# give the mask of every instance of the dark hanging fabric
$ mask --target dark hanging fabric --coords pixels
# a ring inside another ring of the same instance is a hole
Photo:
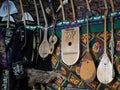
[[[26,28],[26,39],[27,41],[25,46],[23,50],[22,51],[24,62],[24,68],[32,68],[31,64],[32,62],[31,63],[32,56],[33,52],[32,54],[33,50],[33,37],[34,31],[32,30],[27,30]]]
[[[13,41],[13,59],[14,61],[12,62],[22,61],[22,58],[23,54],[21,53],[23,48],[24,48],[25,44],[25,39],[24,41],[25,33],[24,26],[19,26],[15,32],[13,39],[12,43]]]
[[[6,49],[3,37],[2,28],[0,28],[0,68],[5,69],[3,68],[7,68],[7,64],[6,55]]]
[[[12,67],[12,61],[13,63],[12,59],[13,61],[12,56],[12,49],[13,51],[12,46],[12,41],[15,29],[15,23],[14,22],[10,22],[10,24],[9,28],[6,28],[6,21],[2,21],[1,23],[0,21],[0,36],[2,37],[5,48],[4,53],[5,51],[5,55],[3,54],[6,59],[6,63],[7,63],[5,68],[4,69],[2,65],[1,75],[1,79],[0,82],[1,80],[1,85],[3,85],[0,89],[3,90],[14,90],[10,88],[14,85],[14,83],[13,85],[14,80],[15,79],[10,77],[14,75],[10,73],[12,72],[12,70],[11,65]],[[4,88],[8,87],[7,88],[7,89]],[[1,48],[3,47],[2,45]],[[5,59],[0,59],[3,60]]]
[[[39,54],[37,61],[37,69],[47,71],[52,71],[52,66],[51,59],[51,55],[49,55],[45,58],[44,59],[40,57],[40,56]]]
[[[0,25],[3,29],[3,35],[6,48],[6,51],[8,49],[11,44],[11,42],[14,32],[15,27],[15,23],[14,22],[10,22],[10,24],[9,28],[5,28],[7,27],[6,24],[7,22],[6,21],[2,21],[1,23],[0,21]]]
[[[31,66],[33,68],[37,68],[37,63],[38,57],[39,55],[38,50],[40,43],[41,36],[40,35],[40,29],[36,28],[34,31],[33,36],[33,48],[32,53]]]
[[[26,30],[25,26],[22,25],[24,24],[19,24],[21,23],[17,24],[17,28],[18,27],[14,35],[13,44],[13,63],[12,65],[14,77],[13,78],[15,77],[14,85],[13,89],[10,90],[31,90],[28,86],[28,77],[26,76],[25,69],[30,67],[30,64],[29,64],[31,61],[32,56],[33,44],[33,32],[35,31],[27,29]],[[29,22],[27,22],[31,25],[32,25],[35,23]]]
[[[9,77],[10,79],[9,74],[9,70],[7,69],[3,69],[2,71],[1,69],[0,76],[0,90],[10,90],[9,87],[10,86],[9,83]]]
[[[10,22],[9,28],[5,28],[7,27],[6,23],[8,23],[6,21],[2,21],[1,23],[0,21],[0,26],[2,29],[2,33],[4,42],[6,49],[5,53],[6,52],[7,65],[8,63],[7,67],[10,68],[12,64],[13,60],[12,57],[13,48],[12,44],[13,46],[12,42],[13,44],[13,39],[14,33],[16,29],[16,24],[14,22]]]
[[[33,31],[31,30],[26,30],[26,39],[27,41],[25,46],[23,50],[22,51],[22,52],[24,56],[24,58],[25,56],[27,60],[30,61],[32,57],[32,49],[33,45],[32,47],[33,43],[32,45],[33,41],[32,43],[33,37]]]
[[[26,35],[25,33],[26,37],[25,35],[26,39],[26,44],[22,51],[23,56],[24,60],[25,61],[27,62],[23,65],[27,68],[31,67],[30,66],[30,63],[32,58],[33,44],[33,38],[34,30],[26,29]],[[29,26],[34,26],[34,22],[30,21],[26,21],[26,24]]]
[[[12,65],[10,75],[11,73],[11,80],[10,81],[12,82],[11,86],[11,90],[24,90],[26,89],[21,89],[21,83],[20,82],[23,77],[24,79],[23,74],[24,76],[23,64],[24,60],[23,57],[22,50],[25,46],[25,33],[26,33],[23,25],[19,25],[19,28],[18,26],[14,33],[12,41],[12,46],[11,44],[12,48]]]
[[[5,70],[8,66],[7,64],[6,53],[6,47],[4,42],[3,33],[3,28],[0,27],[0,71],[1,73],[4,68]],[[1,78],[1,81],[3,81],[3,78]],[[3,73],[0,74],[2,75]]]

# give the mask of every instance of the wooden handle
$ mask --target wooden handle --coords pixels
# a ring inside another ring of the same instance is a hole
[[[87,13],[86,18],[86,24],[87,36],[87,50],[89,53],[89,20],[88,22],[89,17],[89,13]],[[86,0],[87,8],[89,12],[91,11],[90,6],[88,0]]]
[[[86,17],[86,21],[87,19],[86,24],[87,36],[87,50],[89,53],[89,27],[88,16]]]
[[[86,15],[89,16],[93,15],[92,14],[90,7],[90,5],[88,1],[89,0],[86,0],[87,7],[87,11]]]
[[[26,24],[24,12],[22,2],[22,0],[20,0],[20,5],[23,18],[23,19],[24,26],[26,26]]]
[[[106,47],[107,35],[106,36],[107,32],[106,34],[107,29],[106,31],[107,27],[107,23],[106,18],[107,20],[108,9],[106,0],[104,0],[105,9],[106,9],[104,13],[104,51],[106,54],[106,50],[107,48]]]
[[[113,26],[114,22],[113,21],[114,17],[112,15],[110,19],[111,21],[111,32],[112,36],[111,34],[113,40],[113,32],[114,24]],[[110,3],[112,8],[112,12],[114,12],[114,7],[113,0],[110,0]]]
[[[49,0],[50,6],[52,12],[53,24],[53,31],[52,35],[54,35],[55,31],[56,22],[56,18],[55,13],[53,7],[53,2],[52,4],[51,0]]]
[[[37,21],[37,25],[40,25],[39,20],[38,10],[36,2],[36,0],[34,0],[35,11],[36,13]]]
[[[110,0],[110,3],[112,8],[112,12],[116,11],[114,9],[114,7],[113,0]]]
[[[39,0],[39,1],[42,11],[44,18],[45,23],[45,27],[48,27],[47,19],[45,13],[42,2],[41,0]]]
[[[65,15],[64,8],[62,0],[60,0],[60,3],[62,8],[62,12],[63,20],[65,20]]]
[[[110,19],[111,19],[111,56],[112,68],[113,66],[114,54],[114,30],[113,32],[114,26],[114,20],[113,22],[114,17],[112,15]],[[110,0],[110,3],[112,8],[112,12],[114,12],[114,7],[113,0]],[[113,72],[114,74],[114,69]],[[114,77],[114,76],[113,75],[113,77]]]
[[[107,38],[106,40],[107,36],[106,33],[107,35],[106,30],[106,16],[104,16],[104,51],[106,54],[106,44]]]
[[[53,4],[51,0],[49,0],[49,2],[52,13],[53,20],[56,20],[55,13],[53,8]]]
[[[108,10],[108,8],[106,0],[104,0],[105,9]]]
[[[73,19],[74,21],[76,16],[75,15],[75,10],[73,0],[70,0],[72,9],[73,17]]]
[[[111,29],[113,33],[114,24],[113,26],[114,23],[113,18],[113,17],[112,15],[110,19],[111,23]]]
[[[10,11],[9,2],[10,1],[6,0],[6,4],[8,13],[7,20],[7,28],[9,28],[9,27],[10,21],[9,23],[10,19]]]
[[[111,16],[110,20],[111,18],[111,25],[112,35],[113,33],[113,16]],[[112,8],[112,12],[114,12],[114,7],[113,0],[110,0],[110,3]]]
[[[86,0],[87,7],[88,11],[91,11],[90,6],[88,0]]]
[[[105,9],[106,9],[104,13],[104,51],[106,54],[106,37],[107,39],[106,34],[106,23],[107,11],[108,9],[106,0],[104,0]]]
[[[112,37],[113,35],[113,27],[114,29],[113,21],[113,17],[112,15],[110,19],[111,21],[111,27]],[[114,7],[113,0],[110,0],[110,3],[112,8],[112,12],[114,12]]]

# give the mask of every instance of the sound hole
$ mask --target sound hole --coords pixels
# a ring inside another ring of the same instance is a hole
[[[54,49],[50,48],[50,52],[51,51]]]
[[[105,66],[108,64],[104,63]]]
[[[52,40],[51,43],[54,43],[54,40]]]
[[[69,41],[68,46],[71,46],[73,44],[70,42]]]
[[[89,61],[86,62],[89,63]]]

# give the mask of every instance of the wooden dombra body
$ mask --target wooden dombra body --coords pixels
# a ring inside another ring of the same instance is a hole
[[[113,79],[114,75],[113,74],[113,68],[112,64],[109,59],[106,53],[104,53],[102,58],[97,69],[97,77],[100,82],[105,84],[110,83]]]
[[[88,52],[87,51],[85,55],[82,59],[82,61],[80,69],[80,75],[81,79],[85,81],[86,83],[90,83],[91,82],[95,79],[96,75],[96,70],[94,62],[92,57],[90,53]]]
[[[72,65],[76,63],[79,57],[79,49],[80,51],[79,46],[79,27],[77,27],[72,29],[66,30],[62,30],[62,53],[61,51],[62,55],[62,59],[64,63],[68,65]]]

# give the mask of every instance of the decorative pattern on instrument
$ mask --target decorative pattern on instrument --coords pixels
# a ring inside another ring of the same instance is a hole
[[[72,31],[71,29],[71,32],[65,32],[65,36],[67,40],[68,40],[72,38],[73,40],[76,33],[76,31]]]

